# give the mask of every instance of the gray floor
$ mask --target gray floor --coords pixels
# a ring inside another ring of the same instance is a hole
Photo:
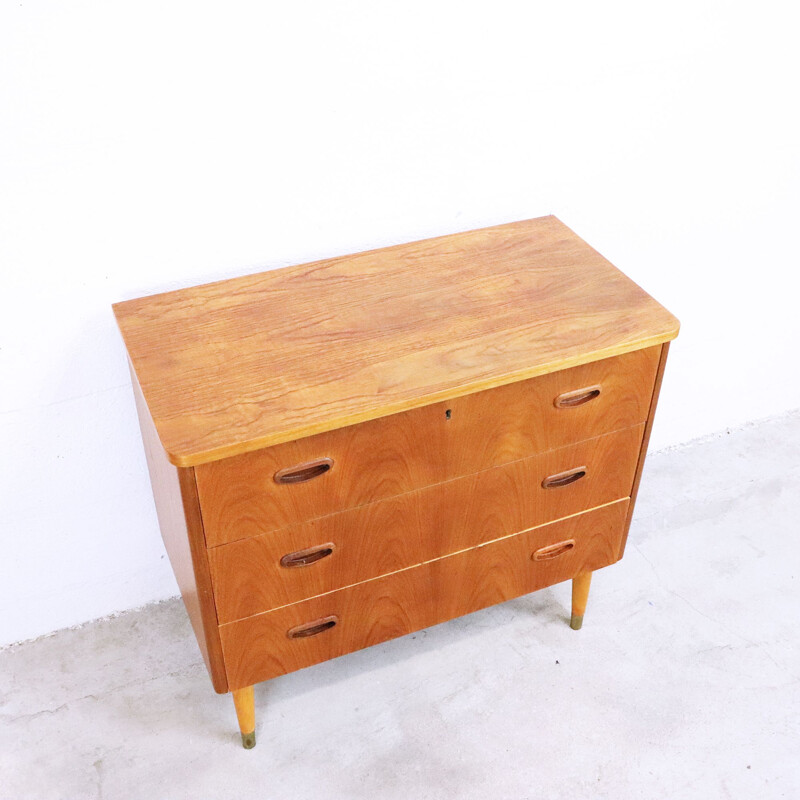
[[[625,560],[595,575],[584,629],[576,634],[566,624],[570,587],[566,584],[257,687],[258,745],[252,752],[241,749],[230,697],[213,694],[180,603],[173,601],[0,651],[0,797],[5,798],[193,798],[570,798],[795,798],[800,796],[800,582],[798,578],[800,490],[800,415],[794,414],[650,458]]]

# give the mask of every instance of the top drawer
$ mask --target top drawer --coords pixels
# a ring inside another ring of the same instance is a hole
[[[252,536],[468,474],[643,422],[647,417],[661,347],[654,347],[507,385],[195,467],[207,545],[211,547]]]

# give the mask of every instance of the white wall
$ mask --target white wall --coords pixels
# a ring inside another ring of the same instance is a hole
[[[683,321],[682,335],[673,348],[652,445],[657,448],[800,405],[800,384],[795,365],[798,340],[796,226],[800,179],[796,81],[800,66],[787,4],[711,2],[426,3],[155,3],[7,2],[0,8],[0,412],[1,470],[0,643],[25,638],[177,593],[158,535],[122,347],[109,306],[117,300],[247,272],[553,212],[658,298]]]

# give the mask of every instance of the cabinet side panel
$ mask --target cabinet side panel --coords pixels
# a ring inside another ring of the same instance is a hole
[[[630,503],[622,539],[619,557],[621,558],[624,553],[633,514],[646,456],[665,368],[669,347],[669,342],[661,344],[661,352],[654,385],[648,416],[646,423],[637,466],[630,495]]]
[[[132,383],[161,534],[191,623],[215,690],[220,693],[228,691],[206,550],[199,504],[193,468],[177,468],[169,462],[158,438],[155,427],[135,375],[132,370]]]

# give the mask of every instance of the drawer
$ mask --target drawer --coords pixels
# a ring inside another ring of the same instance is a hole
[[[618,560],[628,504],[628,499],[389,575],[219,627],[230,689],[240,688],[415,631],[574,577],[579,572],[597,570]]]
[[[428,561],[629,496],[644,430],[641,425],[454,480],[258,536],[210,549],[208,553],[219,621],[223,624]],[[551,476],[565,475],[556,486],[544,488],[543,483]]]
[[[196,467],[196,477],[207,545],[211,547],[264,533],[514,461],[568,444],[639,424],[648,416],[660,348],[654,347],[526,380]]]

